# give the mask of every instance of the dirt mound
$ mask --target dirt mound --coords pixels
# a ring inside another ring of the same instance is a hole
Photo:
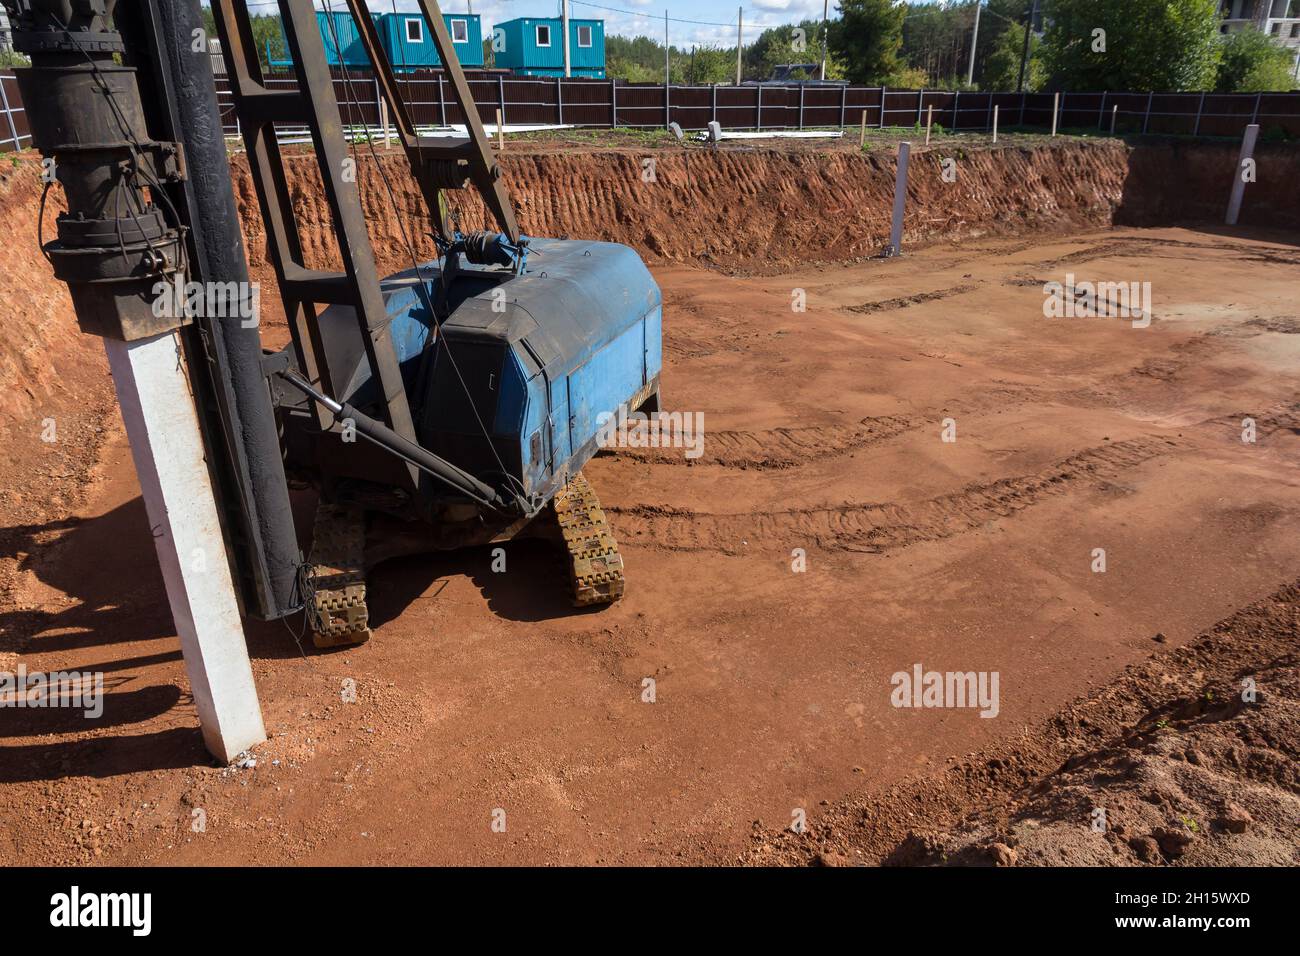
[[[1064,710],[1028,740],[972,756],[938,777],[908,781],[885,792],[834,807],[804,836],[755,834],[749,861],[798,863],[867,860],[892,865],[1295,865],[1300,859],[1294,837],[1300,825],[1300,687],[1300,581],[1232,615],[1188,645],[1132,667],[1106,689]],[[925,829],[913,822],[919,818],[938,823]]]

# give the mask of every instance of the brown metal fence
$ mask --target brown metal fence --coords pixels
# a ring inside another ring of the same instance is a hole
[[[1115,132],[1239,137],[1249,123],[1260,123],[1263,132],[1278,131],[1300,139],[1300,93],[1223,94],[1205,93],[1060,93],[962,92],[803,84],[742,86],[631,84],[610,80],[517,77],[492,71],[466,71],[471,93],[482,121],[492,123],[499,110],[507,125],[570,125],[592,127],[662,128],[675,121],[685,130],[699,130],[715,119],[727,130],[792,130],[865,125],[871,128],[924,126],[932,110],[934,122],[949,130],[978,131],[991,129],[996,105],[1001,127],[1050,128],[1055,109],[1059,128],[1109,130],[1114,123]],[[417,125],[443,126],[465,122],[441,70],[422,70],[398,75],[398,85]],[[344,124],[378,126],[378,86],[369,70],[334,70],[334,84]],[[30,146],[30,132],[12,73],[0,73],[0,150]],[[227,134],[238,132],[227,78],[219,74],[215,80]],[[292,72],[272,72],[265,81],[270,88],[291,89],[297,86]]]
[[[31,145],[31,138],[27,115],[18,92],[16,79],[13,73],[0,71],[0,110],[4,115],[0,120],[0,151],[20,150]]]
[[[470,88],[482,121],[493,122],[499,109],[507,125],[571,124],[576,126],[662,128],[675,121],[685,130],[699,130],[715,119],[726,130],[788,130],[858,126],[864,119],[870,128],[923,126],[932,110],[934,122],[950,130],[990,130],[996,105],[1002,127],[1051,127],[1054,108],[1061,129],[1109,129],[1113,120],[1117,132],[1239,137],[1250,122],[1300,138],[1300,93],[1224,94],[1200,93],[1041,93],[963,92],[843,86],[755,84],[741,86],[628,84],[613,80],[531,78],[469,72]],[[403,74],[398,81],[417,124],[442,125],[465,122],[439,70]],[[377,87],[369,71],[336,71],[335,84],[345,123],[377,124]],[[273,74],[272,85],[293,86],[291,74]],[[224,78],[218,77],[219,98],[224,107],[230,103]]]

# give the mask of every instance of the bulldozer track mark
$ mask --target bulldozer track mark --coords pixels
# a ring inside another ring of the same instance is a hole
[[[1255,317],[1242,324],[1253,332],[1268,332],[1280,334],[1300,334],[1300,317]]]
[[[859,304],[845,307],[847,311],[863,314],[873,314],[878,312],[898,310],[920,304],[945,299],[975,291],[983,283],[967,283],[944,289],[907,296]]]
[[[1037,389],[1015,383],[997,382],[983,393],[950,402],[920,414],[867,417],[851,423],[832,425],[782,427],[766,430],[704,431],[703,453],[697,458],[686,458],[686,449],[673,447],[647,448],[610,448],[602,450],[604,454],[662,465],[713,466],[740,469],[783,469],[845,455],[889,441],[911,431],[932,427],[937,430],[946,416],[978,414],[997,407],[1007,407],[1031,400],[1040,395]]]
[[[1250,411],[1245,410],[1204,421],[1202,425],[1215,426],[1226,431],[1235,438],[1239,435],[1244,420],[1249,419],[1254,422],[1258,439],[1265,439],[1282,432],[1300,435],[1300,402],[1283,402],[1277,403],[1262,410]]]
[[[717,551],[733,555],[776,547],[783,549],[810,543],[825,551],[883,552],[974,531],[999,518],[1011,516],[1043,500],[1081,488],[1105,485],[1127,470],[1168,453],[1185,444],[1177,439],[1150,437],[1118,442],[1082,451],[1034,473],[977,485],[917,503],[847,504],[751,514],[713,514],[669,507],[643,506],[609,510],[622,541],[669,551]]]
[[[1230,253],[1235,261],[1288,265],[1300,265],[1300,253],[1285,248],[1234,243],[1218,245],[1188,242],[1171,239],[1151,239],[1135,237],[1116,237],[1074,252],[1034,263],[1035,267],[1048,268],[1079,264],[1117,256],[1156,256],[1164,258],[1184,258],[1177,256],[1160,256],[1161,252],[1181,249],[1197,253],[1212,252],[1219,254]]]
[[[1159,241],[1140,239],[1118,238],[1091,245],[1085,248],[1050,259],[1040,260],[1032,265],[1037,268],[1049,268],[1086,263],[1105,258],[1141,255],[1159,246]]]
[[[613,455],[668,465],[708,465],[744,469],[780,469],[841,455],[888,440],[920,425],[922,419],[905,416],[866,417],[852,424],[780,428],[756,431],[706,431],[701,457],[688,459],[685,448],[614,448],[607,451]]]

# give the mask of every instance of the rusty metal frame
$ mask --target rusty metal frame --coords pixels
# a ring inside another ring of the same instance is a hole
[[[460,189],[466,180],[473,181],[500,229],[513,244],[519,241],[519,231],[508,192],[500,180],[501,174],[436,0],[420,0],[421,13],[430,30],[444,72],[451,81],[453,99],[465,117],[468,136],[462,137],[419,137],[399,92],[391,64],[384,50],[365,0],[345,0],[363,46],[372,65],[380,92],[386,102],[410,166],[441,236],[449,242],[453,237],[441,191],[453,183]]]
[[[344,180],[348,151],[333,82],[311,0],[277,0],[299,88],[296,92],[267,89],[253,37],[246,0],[213,0],[211,4],[231,80],[232,94],[267,232],[268,255],[275,269],[300,367],[306,378],[329,395],[338,396],[319,334],[316,306],[335,304],[354,308],[372,373],[380,389],[384,422],[403,438],[418,443],[382,296],[373,252],[355,182]],[[309,128],[343,266],[342,272],[317,270],[307,267],[274,123],[305,123]],[[408,465],[405,472],[412,489],[420,484],[419,469]],[[317,412],[323,428],[329,426],[328,414]]]

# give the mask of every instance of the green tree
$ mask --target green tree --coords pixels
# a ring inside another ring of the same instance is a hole
[[[1013,23],[1007,30],[1001,31],[997,47],[988,54],[980,84],[982,89],[994,91],[1016,91],[1018,87],[1026,26]],[[1025,76],[1025,86],[1028,91],[1037,91],[1043,87],[1046,75],[1040,54],[1041,41],[1036,34],[1031,34],[1029,59]]]
[[[1050,88],[1069,91],[1127,90],[1142,91],[1208,90],[1215,81],[1219,55],[1219,0],[1045,0],[1044,9],[1046,27],[1043,50]]]
[[[1008,86],[1003,73],[996,82],[986,75],[991,57],[1002,54],[1007,43],[1006,34],[1014,30],[1019,42],[1023,44],[1023,23],[1027,16],[1029,4],[1024,0],[986,0],[980,21],[977,46],[975,79],[980,89],[998,91],[1014,90],[1018,74],[1018,58],[1015,74],[1011,78]],[[1017,58],[1021,48],[1017,46]]]
[[[288,59],[284,36],[278,14],[255,14],[250,17],[250,23],[256,48],[263,68],[268,68],[267,53],[269,48],[271,58],[282,61]],[[203,6],[202,13],[207,38],[213,39],[218,38],[214,16],[209,6]]]
[[[664,78],[664,46],[657,41],[644,36],[632,38],[617,36],[606,36],[606,75],[633,83],[655,82],[662,83]],[[674,51],[673,66],[678,73],[673,79],[680,82],[681,56],[680,51]]]
[[[643,36],[632,38],[617,36],[606,36],[606,76],[632,83],[662,83],[664,79],[665,47],[657,40]],[[684,49],[673,46],[669,51],[670,81],[677,84],[729,83],[734,81],[736,56],[734,47],[700,46]]]
[[[1293,61],[1290,52],[1271,37],[1254,28],[1246,28],[1229,33],[1221,39],[1221,55],[1215,87],[1216,92],[1267,92],[1290,91],[1295,85],[1295,78],[1292,72]]]
[[[734,82],[735,74],[735,49],[710,46],[702,46],[693,49],[685,64],[686,82],[692,84],[718,84]]]
[[[845,75],[852,83],[878,85],[895,76],[903,65],[898,57],[902,42],[902,29],[907,6],[895,6],[892,0],[839,0],[840,18],[830,24],[830,50],[843,64]]]
[[[822,25],[820,21],[804,20],[796,25],[784,25],[764,30],[757,39],[746,47],[743,54],[744,79],[764,80],[770,78],[776,66],[787,64],[820,64],[822,49]],[[832,78],[832,65],[828,60],[827,77]],[[815,72],[803,78],[813,78]]]
[[[925,77],[922,85],[931,86],[956,87],[963,84],[970,51],[970,35],[973,22],[974,2],[958,2],[921,3],[909,5],[903,24],[902,56],[909,68],[922,71]]]

